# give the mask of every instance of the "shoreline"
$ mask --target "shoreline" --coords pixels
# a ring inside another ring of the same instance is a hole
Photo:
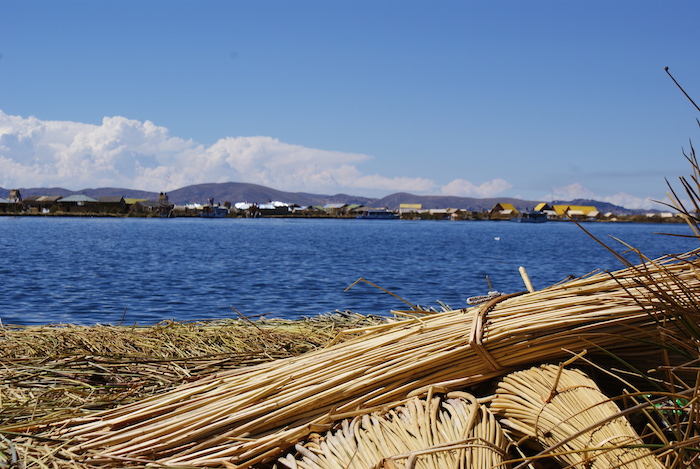
[[[185,214],[168,217],[163,217],[153,214],[120,214],[95,212],[87,213],[72,213],[68,212],[46,213],[14,213],[0,212],[0,217],[34,217],[57,218],[103,218],[158,219],[183,218],[196,218],[211,219],[211,218]],[[643,223],[666,224],[684,224],[688,222],[681,216],[670,217],[639,215],[624,215],[609,219],[594,219],[574,220],[579,223]],[[253,218],[274,219],[331,219],[356,220],[357,216],[323,215],[268,215]],[[399,220],[410,221],[437,221],[478,222],[482,221],[511,222],[511,219],[481,217],[460,219],[445,219],[434,217],[414,217],[412,218],[399,218]],[[251,218],[243,215],[235,216],[228,216],[213,219],[246,219]],[[563,219],[551,219],[544,223],[570,222],[573,220]]]

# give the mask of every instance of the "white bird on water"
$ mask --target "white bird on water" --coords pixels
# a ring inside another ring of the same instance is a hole
[[[500,237],[494,237],[494,240],[499,241],[500,241]]]

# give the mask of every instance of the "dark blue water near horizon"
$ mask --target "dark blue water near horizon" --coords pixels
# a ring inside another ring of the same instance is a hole
[[[407,309],[407,304],[363,282],[344,292],[360,276],[416,305],[439,308],[441,302],[454,308],[467,307],[466,298],[488,292],[487,275],[494,289],[505,293],[525,290],[517,267],[525,266],[536,290],[554,284],[570,275],[578,277],[595,270],[618,270],[623,265],[572,222],[525,224],[506,222],[391,221],[322,219],[192,219],[0,217],[0,319],[3,324],[33,325],[62,323],[83,324],[153,324],[162,320],[193,321],[238,317],[232,308],[249,317],[292,318],[349,310],[364,314],[390,314],[391,309]],[[655,234],[662,233],[692,234],[687,226],[679,224],[584,223],[585,228],[620,252],[625,249],[609,236],[618,237],[653,258],[690,251],[699,245],[696,239]]]

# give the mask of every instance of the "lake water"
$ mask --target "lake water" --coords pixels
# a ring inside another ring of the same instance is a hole
[[[55,323],[92,324],[99,323],[152,324],[165,319],[185,321],[238,317],[232,308],[249,317],[296,318],[346,309],[364,314],[389,314],[391,309],[407,309],[408,305],[365,282],[343,291],[361,276],[413,304],[438,308],[441,302],[455,308],[467,306],[466,298],[488,292],[487,275],[494,289],[505,293],[525,290],[517,267],[525,266],[535,288],[544,288],[571,275],[580,276],[597,269],[617,270],[623,265],[573,223],[557,222],[538,224],[480,221],[455,222],[316,219],[175,219],[0,217],[0,318],[3,324],[29,325]],[[618,250],[625,249],[609,237],[613,235],[638,248],[650,257],[686,252],[699,246],[696,239],[659,235],[654,232],[690,234],[688,226],[677,224],[586,223],[582,226]]]

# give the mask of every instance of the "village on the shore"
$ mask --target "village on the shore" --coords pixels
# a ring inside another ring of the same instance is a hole
[[[226,201],[222,204],[210,199],[205,203],[191,203],[180,205],[171,203],[166,193],[161,192],[156,200],[141,199],[116,196],[102,196],[95,199],[80,193],[67,196],[47,195],[33,195],[23,198],[19,189],[12,189],[8,198],[0,198],[0,215],[106,216],[119,217],[160,217],[164,218],[181,217],[224,218],[290,217],[309,218],[355,218],[451,220],[508,220],[526,222],[538,222],[562,220],[593,221],[676,222],[683,222],[682,217],[670,212],[655,212],[633,215],[621,215],[610,212],[602,213],[593,205],[550,204],[542,202],[528,210],[519,210],[511,203],[496,203],[491,210],[478,211],[456,208],[433,209],[425,208],[420,204],[400,204],[398,209],[391,210],[385,207],[369,207],[358,204],[333,203],[324,205],[302,206],[293,203],[270,201],[264,203],[234,202]]]

